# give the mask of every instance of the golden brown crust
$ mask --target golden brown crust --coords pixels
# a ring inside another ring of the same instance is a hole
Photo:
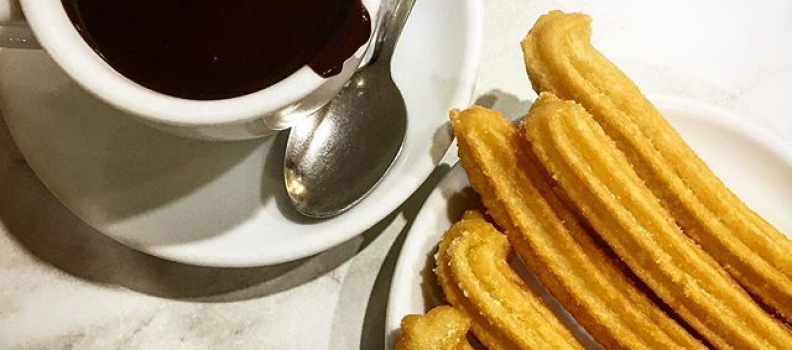
[[[475,106],[465,111],[452,113],[451,119],[458,142],[461,161],[470,181],[495,221],[506,230],[509,240],[522,259],[548,289],[592,335],[599,342],[609,349],[648,349],[671,348],[700,349],[705,347],[667,315],[634,285],[615,263],[593,240],[556,196],[531,156],[527,143],[514,126],[505,117],[494,111]]]
[[[555,11],[541,17],[522,44],[529,76],[536,92],[549,91],[564,99],[574,100],[582,104],[628,157],[632,165],[664,207],[671,213],[680,227],[722,265],[742,285],[788,321],[792,323],[792,242],[749,208],[723,184],[687,145],[629,78],[590,45],[590,17],[580,14],[567,14]]]
[[[742,288],[714,260],[679,229],[671,216],[634,170],[628,159],[582,106],[570,101],[562,101],[545,92],[533,106],[526,123],[527,135],[538,158],[558,182],[565,193],[600,236],[643,281],[687,322],[718,348],[759,349],[783,349],[792,344],[792,337],[780,323],[762,310]]]
[[[457,350],[471,348],[466,336],[471,324],[471,319],[461,312],[449,306],[437,306],[424,315],[408,315],[403,318],[401,325],[401,335],[396,345],[396,350]]]
[[[571,333],[547,307],[536,293],[529,288],[509,265],[507,259],[511,249],[506,237],[501,234],[479,214],[467,214],[447,232],[440,245],[437,258],[437,275],[445,296],[453,306],[472,318],[472,332],[489,350],[512,349],[583,349]]]

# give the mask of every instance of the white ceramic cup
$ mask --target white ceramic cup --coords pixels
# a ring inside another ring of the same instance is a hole
[[[345,62],[341,73],[328,78],[321,77],[308,66],[303,67],[278,83],[256,92],[238,97],[215,100],[190,100],[166,95],[144,87],[127,78],[112,68],[85,42],[72,23],[60,0],[0,0],[0,47],[32,48],[40,45],[67,74],[86,90],[110,104],[129,113],[141,121],[156,128],[183,136],[216,140],[240,140],[266,136],[287,128],[326,105],[339,91],[357,69],[375,40],[370,40]],[[381,0],[362,0],[372,19],[372,33],[378,26]]]

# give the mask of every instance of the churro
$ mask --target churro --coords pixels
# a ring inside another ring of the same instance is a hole
[[[473,187],[479,194],[490,215],[506,232],[509,240],[522,260],[539,278],[542,283],[589,332],[599,343],[610,349],[650,349],[669,348],[701,349],[706,348],[641,292],[582,227],[574,216],[556,196],[540,169],[525,140],[514,125],[498,112],[475,106],[463,111],[451,111],[451,120],[458,143],[461,162]]]
[[[792,241],[750,209],[719,180],[706,165],[685,143],[658,111],[641,93],[634,83],[590,44],[590,17],[580,14],[567,14],[555,11],[541,17],[522,44],[529,76],[535,91],[550,91],[564,99],[575,100],[585,107],[627,157],[634,168],[664,208],[672,214],[677,224],[732,275],[737,281],[788,322],[792,322]]]
[[[562,101],[551,94],[545,92],[532,107],[526,122],[527,136],[537,156],[578,210],[621,259],[668,305],[717,348],[760,349],[785,349],[792,343],[792,337],[782,324],[768,314],[700,247],[680,230],[669,213],[644,183],[625,156],[583,107],[571,101]]]
[[[424,315],[408,315],[403,318],[401,324],[401,335],[396,344],[396,350],[473,350],[466,337],[471,324],[471,319],[466,315],[450,306],[437,306]]]
[[[441,242],[437,256],[437,275],[445,296],[453,306],[472,318],[472,332],[489,350],[514,349],[583,349],[577,340],[534,291],[530,289],[511,267],[507,259],[512,249],[505,236],[499,232],[478,213],[471,212],[451,227]]]

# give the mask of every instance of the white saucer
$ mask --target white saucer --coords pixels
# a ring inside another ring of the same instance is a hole
[[[655,98],[656,103],[663,113],[691,146],[723,181],[731,189],[753,209],[787,235],[792,236],[792,173],[792,152],[783,140],[723,109],[687,100]],[[400,328],[401,319],[408,314],[419,314],[438,304],[443,299],[433,273],[434,255],[438,243],[444,233],[461,215],[464,210],[478,206],[477,198],[470,187],[464,171],[458,164],[429,196],[414,223],[402,248],[392,280],[386,322],[386,335],[391,348]]]
[[[393,211],[416,190],[438,163],[451,142],[446,120],[448,109],[468,105],[475,84],[482,37],[481,3],[476,0],[417,1],[393,60],[394,80],[402,92],[408,111],[408,129],[403,151],[391,170],[371,195],[347,213],[333,219],[320,221],[306,219],[293,210],[282,187],[282,157],[285,133],[264,141],[217,143],[188,140],[149,129],[78,88],[42,51],[0,50],[0,105],[12,135],[30,165],[48,188],[78,216],[103,233],[133,248],[168,259],[198,265],[238,267],[274,264],[309,256],[341,243],[364,231]]]

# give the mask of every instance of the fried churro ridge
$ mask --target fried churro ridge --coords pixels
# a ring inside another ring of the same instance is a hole
[[[445,296],[452,305],[473,319],[471,328],[476,337],[490,350],[511,349],[582,349],[581,345],[534,291],[529,288],[509,265],[508,260],[511,248],[505,236],[483,218],[483,214],[471,212],[450,228],[441,242],[437,256],[437,275]]]
[[[555,195],[532,157],[527,143],[514,125],[496,111],[475,106],[464,111],[451,112],[451,120],[459,146],[459,156],[470,181],[495,221],[506,230],[509,240],[523,261],[549,290],[598,342],[610,349],[706,348],[687,332],[640,291],[580,225],[575,217]]]
[[[788,322],[792,322],[792,241],[754,212],[726,187],[688,146],[652,104],[641,93],[635,84],[590,44],[590,17],[580,14],[566,14],[559,11],[553,11],[539,19],[522,44],[529,77],[536,92],[549,91],[564,99],[575,100],[585,107],[624,153],[666,210],[670,212],[679,226],[721,264],[736,280]]]
[[[526,124],[527,137],[540,160],[578,210],[621,258],[655,293],[717,348],[759,349],[782,349],[792,344],[792,337],[780,323],[762,310],[746,292],[702,249],[681,231],[669,213],[641,179],[625,156],[583,107],[571,101],[562,101],[551,94],[544,93],[531,109]]]

